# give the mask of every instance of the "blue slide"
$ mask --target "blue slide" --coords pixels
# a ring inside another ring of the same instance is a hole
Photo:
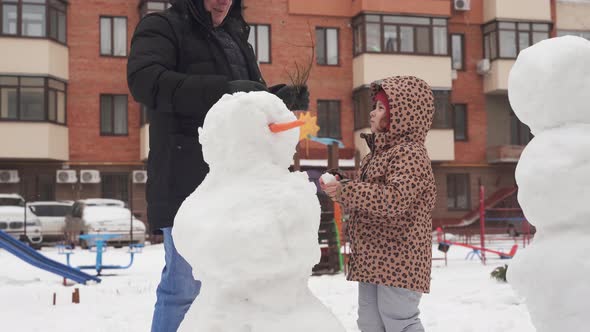
[[[0,231],[0,248],[2,248],[28,263],[36,267],[69,279],[81,284],[86,284],[87,281],[92,280],[98,282],[102,281],[100,279],[79,270],[50,259],[31,248],[26,244],[14,238],[3,231]]]

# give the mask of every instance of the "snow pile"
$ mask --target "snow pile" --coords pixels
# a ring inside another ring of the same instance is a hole
[[[289,122],[297,119],[276,96],[263,92],[225,95],[209,112],[199,133],[205,159],[210,166],[210,173],[193,194],[186,199],[176,216],[173,234],[178,251],[193,267],[195,278],[202,281],[201,292],[183,321],[179,331],[277,332],[305,331],[342,332],[343,328],[338,320],[309,290],[307,284],[312,268],[320,259],[318,232],[321,211],[314,184],[309,181],[306,173],[288,171],[300,135],[297,129],[272,134],[267,126],[272,123]]]
[[[535,240],[527,251],[517,255],[508,270],[508,280],[520,294],[526,297],[533,322],[539,332],[560,331],[588,331],[587,310],[590,306],[590,258],[584,254],[590,250],[590,243],[587,238],[590,231],[590,101],[587,94],[590,89],[590,41],[578,37],[567,36],[543,41],[521,52],[510,74],[509,81],[509,95],[512,106],[517,116],[532,129],[536,136],[525,149],[516,170],[516,179],[519,186],[519,202],[526,216],[537,228]]]

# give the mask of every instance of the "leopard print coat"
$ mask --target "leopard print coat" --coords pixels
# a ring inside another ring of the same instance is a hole
[[[424,145],[427,133],[431,126],[434,110],[434,95],[427,83],[415,77],[404,76],[388,78],[371,86],[373,96],[379,89],[383,89],[388,96],[392,116],[389,131],[365,136],[372,152],[362,161],[357,179],[343,184],[340,201],[350,215],[347,233],[351,243],[351,254],[348,265],[348,280],[397,287],[424,293],[429,293],[432,249],[431,235],[432,223],[431,213],[436,201],[436,190],[431,163]]]

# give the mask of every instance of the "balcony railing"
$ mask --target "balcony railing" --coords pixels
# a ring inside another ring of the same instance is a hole
[[[489,147],[487,150],[487,159],[489,163],[514,163],[518,162],[523,151],[526,146],[518,145],[500,145],[502,146]]]

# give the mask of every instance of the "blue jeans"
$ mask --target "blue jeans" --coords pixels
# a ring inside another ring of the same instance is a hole
[[[176,332],[191,305],[200,292],[201,282],[193,278],[191,266],[176,250],[172,237],[172,227],[167,228],[163,228],[165,256],[165,266],[163,269],[160,283],[157,289],[157,298],[152,323],[151,332]]]

